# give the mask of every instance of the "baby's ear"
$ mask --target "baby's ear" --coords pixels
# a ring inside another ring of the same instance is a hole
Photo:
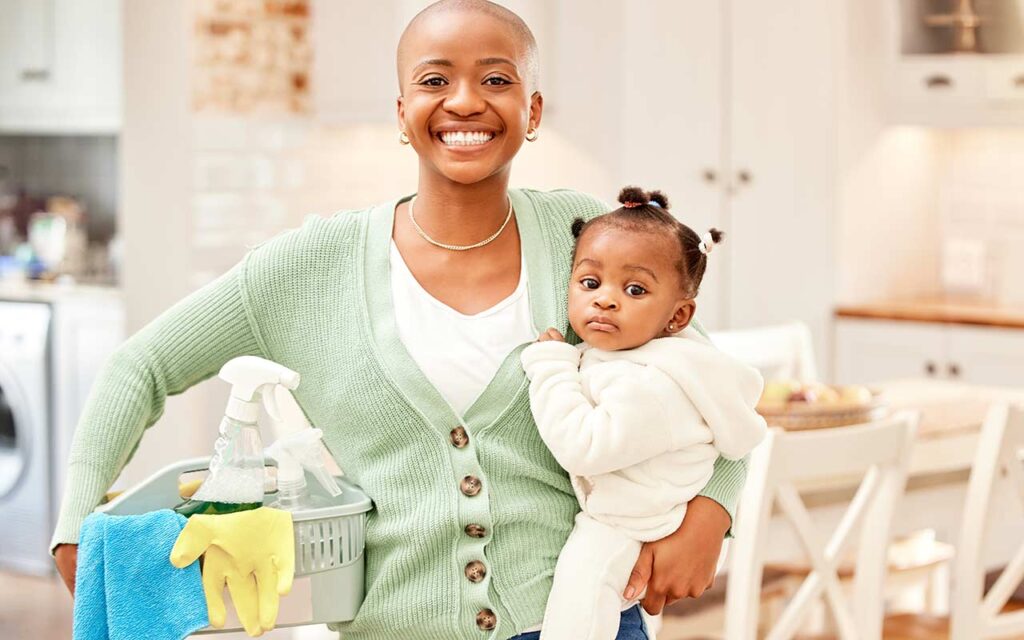
[[[672,316],[669,321],[666,331],[671,334],[677,334],[687,327],[695,314],[696,304],[692,298],[678,303]]]

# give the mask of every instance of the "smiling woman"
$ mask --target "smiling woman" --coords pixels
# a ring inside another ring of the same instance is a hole
[[[366,529],[366,597],[356,619],[341,626],[347,640],[390,639],[508,638],[535,629],[542,619],[556,561],[579,509],[568,478],[541,440],[532,415],[519,355],[543,327],[569,333],[566,296],[573,247],[572,220],[605,214],[609,208],[595,198],[572,191],[541,192],[508,188],[512,162],[526,140],[536,140],[543,110],[534,38],[518,15],[485,0],[449,0],[433,4],[414,18],[401,38],[398,54],[400,141],[407,141],[419,158],[418,192],[368,209],[315,219],[254,249],[235,268],[170,309],[129,340],[111,360],[94,390],[75,436],[66,495],[53,543],[60,573],[73,585],[78,528],[126,463],[146,428],[158,421],[166,399],[213,375],[227,360],[246,353],[271,359],[301,373],[304,383],[295,397],[343,469],[375,502]],[[711,481],[691,503],[677,532],[643,547],[625,597],[647,590],[643,606],[652,613],[677,598],[700,595],[713,581],[716,563],[745,474],[745,462],[718,459]],[[624,612],[618,638],[647,637],[634,607]]]

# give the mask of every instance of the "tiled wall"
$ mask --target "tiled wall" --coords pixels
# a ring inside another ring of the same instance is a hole
[[[1024,304],[1024,181],[1021,176],[1024,165],[1024,129],[956,130],[947,134],[938,176],[939,216],[944,245],[951,240],[972,242],[983,254],[984,268],[984,281],[979,292],[983,296],[1014,304]]]
[[[69,195],[84,201],[88,214],[87,230],[91,239],[102,240],[109,238],[115,230],[118,204],[117,183],[117,138],[112,136],[0,136],[0,164],[10,170],[8,181],[9,187],[15,189],[22,186],[32,195]]]
[[[288,228],[297,226],[310,214],[326,215],[340,210],[361,208],[416,192],[417,158],[412,148],[398,144],[398,126],[376,125],[334,127],[317,124],[311,117],[277,121],[237,117],[213,118],[197,116],[193,123],[193,185],[191,231],[192,287],[207,283],[239,260],[247,249]],[[539,141],[525,144],[515,162],[511,184],[539,189],[570,188],[587,191],[612,202],[610,170],[567,142],[552,128],[545,128]]]

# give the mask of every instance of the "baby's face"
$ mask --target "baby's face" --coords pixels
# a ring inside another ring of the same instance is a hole
[[[685,297],[675,263],[678,252],[673,238],[648,232],[636,232],[603,225],[586,230],[578,242],[568,296],[568,310],[570,323],[576,333],[588,344],[604,350],[622,350],[638,347],[655,338],[668,336],[681,331],[689,321],[695,306],[693,300]]]

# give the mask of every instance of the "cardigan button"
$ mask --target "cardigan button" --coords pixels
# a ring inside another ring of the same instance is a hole
[[[467,536],[474,538],[482,538],[486,536],[486,529],[482,525],[476,524],[468,524],[464,530]]]
[[[497,619],[493,611],[489,609],[483,609],[476,615],[476,623],[479,629],[485,631],[493,630],[496,626]]]
[[[466,565],[465,572],[466,577],[470,582],[477,583],[481,582],[485,577],[487,572],[484,563],[474,560]]]
[[[469,442],[469,437],[464,427],[459,426],[451,430],[450,437],[451,444],[456,448],[461,449],[467,446]]]
[[[462,493],[467,496],[470,497],[476,496],[482,489],[482,483],[476,476],[468,475],[463,478],[460,484],[460,488]]]

